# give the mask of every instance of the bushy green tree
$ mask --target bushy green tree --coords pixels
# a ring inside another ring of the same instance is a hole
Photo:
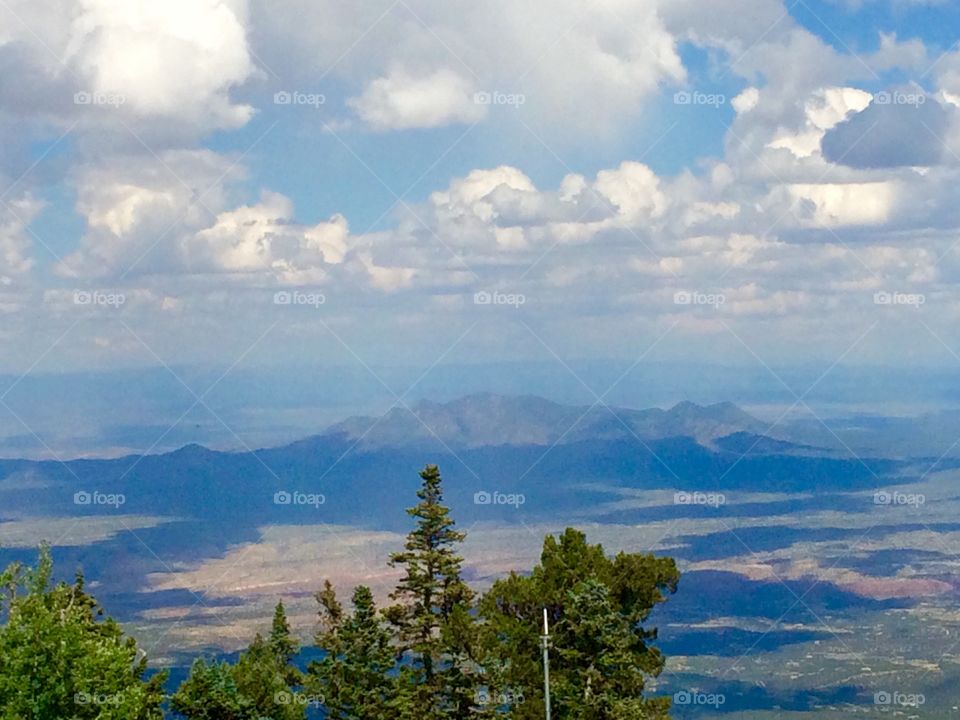
[[[4,720],[49,720],[56,718],[111,720],[161,720],[163,674],[146,679],[146,659],[140,652],[134,639],[125,635],[117,622],[107,616],[94,598],[85,592],[83,576],[79,572],[74,583],[52,583],[53,562],[48,548],[43,547],[36,568],[13,565],[0,574],[0,616],[6,619],[0,627],[0,717]]]
[[[241,693],[236,682],[234,669],[228,662],[216,662],[208,663],[202,659],[197,659],[192,665],[189,677],[182,683],[171,699],[171,706],[174,711],[191,720],[257,720],[258,716],[253,705],[252,700]]]
[[[304,717],[306,704],[310,701],[305,695],[299,691],[299,682],[292,686],[289,679],[300,676],[293,667],[279,659],[270,643],[258,634],[245,652],[241,654],[234,669],[234,673],[238,689],[242,695],[250,700],[255,710],[257,718],[268,718],[272,720],[299,720]]]
[[[495,583],[478,604],[483,623],[488,666],[507,696],[524,698],[502,709],[521,720],[544,717],[540,644],[543,608],[547,609],[551,625],[551,683],[555,715],[566,720],[618,720],[667,717],[669,698],[644,698],[645,681],[660,674],[665,660],[659,650],[648,643],[656,637],[656,630],[642,627],[654,606],[666,599],[666,593],[675,591],[680,577],[673,559],[623,552],[608,558],[601,545],[590,545],[582,532],[569,528],[557,538],[549,535],[545,540],[540,564],[526,577],[515,573]]]
[[[377,720],[391,717],[391,710],[397,703],[396,651],[392,645],[390,634],[383,624],[369,588],[361,585],[354,590],[352,598],[353,612],[346,615],[331,585],[328,580],[323,590],[316,594],[320,607],[321,628],[316,638],[317,645],[326,651],[326,655],[308,668],[307,690],[323,698],[328,717],[337,720]]]

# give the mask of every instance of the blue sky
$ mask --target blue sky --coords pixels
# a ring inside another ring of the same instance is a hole
[[[954,292],[960,222],[954,196],[960,158],[960,12],[951,2],[746,0],[737,4],[672,0],[488,4],[455,12],[439,0],[304,1],[177,0],[159,8],[145,1],[90,0],[65,6],[47,0],[13,3],[2,11],[0,121],[7,144],[0,156],[0,339],[0,372],[178,365],[291,364],[305,353],[329,364],[392,359],[428,369],[437,359],[484,362],[619,358],[629,361],[649,351],[663,360],[750,364],[837,363],[950,366],[960,360],[948,339],[960,312]]]

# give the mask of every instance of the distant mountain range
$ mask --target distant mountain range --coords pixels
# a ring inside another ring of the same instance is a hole
[[[570,444],[590,440],[621,440],[633,437],[646,441],[689,436],[705,447],[714,447],[718,439],[738,433],[762,435],[768,431],[768,426],[729,402],[703,406],[690,402],[682,402],[667,410],[656,408],[641,410],[612,407],[600,404],[586,407],[563,405],[535,396],[510,397],[480,392],[447,403],[421,402],[411,408],[395,407],[381,417],[353,417],[330,427],[324,435],[346,438],[365,450],[391,448],[463,449],[484,447]]]
[[[326,432],[286,445],[252,451],[215,451],[194,444],[163,454],[65,461],[0,460],[0,516],[109,517],[120,510],[96,502],[103,495],[123,495],[123,513],[229,524],[217,542],[228,542],[235,532],[243,536],[262,524],[331,522],[368,527],[403,527],[406,519],[402,512],[417,484],[417,471],[427,463],[439,464],[447,481],[447,500],[466,521],[503,519],[514,509],[475,505],[474,494],[486,491],[521,493],[531,500],[523,510],[527,516],[551,517],[558,513],[602,519],[605,505],[637,490],[721,490],[725,492],[845,492],[875,487],[880,476],[902,471],[903,462],[858,457],[764,435],[765,424],[728,402],[703,407],[686,401],[667,410],[564,406],[538,397],[475,394],[444,404],[422,402],[411,409],[395,408],[379,418],[353,418],[334,424]],[[274,502],[275,493],[298,492],[324,495],[322,508]],[[695,514],[703,509],[671,505],[669,513]],[[177,545],[191,541],[186,534],[163,538]],[[95,494],[89,504],[76,502],[77,493]],[[629,519],[640,520],[644,514],[637,510]]]
[[[82,515],[98,510],[73,504],[73,492],[97,490],[125,494],[127,512],[261,520],[272,516],[289,517],[289,509],[272,505],[272,493],[285,487],[316,488],[327,495],[340,521],[376,521],[379,503],[394,503],[416,479],[416,470],[428,462],[438,462],[450,479],[451,498],[467,497],[485,485],[522,491],[536,488],[545,495],[541,510],[579,507],[570,487],[599,482],[611,486],[643,489],[677,487],[682,483],[754,490],[839,489],[874,481],[860,459],[766,435],[767,425],[730,403],[701,406],[685,401],[667,410],[569,406],[532,396],[512,397],[475,393],[448,403],[421,402],[412,408],[394,408],[381,417],[355,417],[335,424],[322,433],[284,446],[244,452],[222,452],[191,444],[171,453],[96,460],[48,461],[0,460],[0,508],[17,514]],[[893,467],[888,461],[877,461],[877,467]]]

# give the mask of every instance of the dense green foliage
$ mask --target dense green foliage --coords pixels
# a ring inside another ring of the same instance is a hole
[[[95,719],[100,720],[152,720],[161,718],[163,674],[145,680],[146,658],[141,656],[134,640],[126,636],[116,622],[103,616],[103,612],[94,599],[85,592],[83,577],[78,573],[74,583],[51,584],[52,560],[48,549],[43,547],[36,569],[13,565],[0,574],[0,613],[6,617],[0,629],[0,718],[7,720]]]
[[[270,635],[266,640],[259,633],[233,666],[223,662],[208,664],[202,659],[195,661],[190,674],[171,699],[171,708],[190,720],[302,720],[305,716],[305,696],[297,690],[302,677],[292,663],[299,647],[290,630],[282,603],[277,603]]]
[[[329,580],[316,598],[320,604],[321,629],[316,638],[316,645],[327,650],[323,660],[311,664],[308,671],[307,687],[319,697],[323,697],[330,717],[336,719],[389,717],[389,708],[395,707],[398,701],[398,681],[394,670],[397,660],[397,651],[393,646],[391,637],[380,618],[370,590],[365,586],[356,587],[352,597],[353,613],[347,615],[338,601]]]
[[[621,552],[612,557],[574,528],[545,539],[540,562],[528,575],[514,573],[497,581],[479,599],[463,579],[460,547],[464,541],[443,501],[441,476],[436,466],[425,467],[417,504],[407,510],[414,522],[403,547],[389,561],[401,573],[387,607],[379,609],[368,586],[354,588],[349,611],[340,602],[329,579],[316,595],[320,625],[313,641],[324,653],[302,673],[294,664],[300,649],[281,602],[276,606],[268,637],[258,634],[234,663],[196,660],[189,675],[168,701],[171,711],[189,720],[303,720],[311,706],[323,706],[323,716],[335,720],[465,720],[502,717],[524,720],[544,717],[541,622],[544,608],[550,620],[551,688],[555,717],[565,720],[659,720],[668,716],[670,699],[645,697],[646,683],[661,672],[665,659],[651,643],[657,632],[644,626],[652,609],[678,587],[679,574],[673,559]],[[162,674],[145,680],[146,660],[113,620],[104,617],[95,600],[85,593],[81,575],[74,584],[51,585],[52,562],[45,548],[36,569],[8,568],[2,575],[4,622],[0,629],[0,720],[96,719],[101,720],[153,720],[162,718]]]
[[[208,663],[202,659],[197,659],[191,668],[190,676],[181,685],[172,698],[171,705],[174,710],[192,720],[248,720],[257,717],[252,700],[241,693],[237,685],[234,668],[225,662]]]
[[[540,563],[528,576],[513,574],[496,582],[480,601],[479,613],[483,618],[488,648],[506,686],[523,690],[524,702],[513,712],[516,718],[543,718],[539,632],[543,608],[547,608],[551,626],[553,703],[559,717],[582,719],[664,717],[669,706],[668,699],[646,700],[642,695],[646,676],[656,676],[663,669],[664,657],[647,642],[656,637],[656,631],[642,628],[653,607],[665,599],[664,593],[674,591],[680,578],[673,559],[623,553],[609,559],[600,545],[590,545],[582,532],[568,528],[559,538],[546,537]]]

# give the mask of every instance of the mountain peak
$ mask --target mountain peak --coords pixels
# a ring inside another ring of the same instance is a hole
[[[632,436],[648,439],[688,436],[707,446],[720,437],[737,432],[759,433],[763,424],[730,402],[704,406],[688,401],[678,403],[667,411],[657,408],[642,410],[617,408],[564,405],[533,395],[507,396],[484,392],[471,394],[445,402],[422,400],[411,408],[395,407],[380,418],[356,417],[348,419],[329,428],[326,435],[344,435],[368,449],[384,447],[437,447],[464,448],[505,445],[546,445],[594,440],[626,439]]]
[[[677,414],[683,414],[702,411],[706,408],[703,406],[688,400],[677,402],[669,411],[670,413]]]

